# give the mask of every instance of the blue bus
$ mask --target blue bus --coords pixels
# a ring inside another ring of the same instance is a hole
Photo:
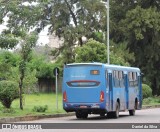
[[[128,110],[130,115],[135,115],[135,109],[141,109],[142,105],[142,89],[141,76],[141,72],[139,68],[121,66],[104,64],[100,63],[71,63],[73,64],[68,64],[64,65],[62,90],[63,94],[63,109],[67,112],[75,112],[76,118],[87,118],[89,114],[98,114],[101,116],[105,116],[107,113],[107,117],[112,118],[119,118],[119,112]]]

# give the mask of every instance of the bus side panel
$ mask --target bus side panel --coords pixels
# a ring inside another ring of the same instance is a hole
[[[124,78],[125,86],[125,97],[126,105],[126,109],[130,108],[129,107],[129,94],[128,81],[128,75],[126,74],[124,74]]]
[[[114,104],[113,97],[113,86],[112,73],[109,73],[109,105],[110,111],[113,111],[114,108],[112,107],[114,107],[113,102]]]
[[[138,109],[141,109],[142,107],[142,101],[143,97],[142,92],[142,83],[141,76],[138,76],[138,92],[139,104]]]

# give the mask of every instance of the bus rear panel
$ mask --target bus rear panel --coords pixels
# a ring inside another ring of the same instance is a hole
[[[105,84],[103,80],[104,78],[103,76],[105,75],[104,71],[102,69],[102,65],[66,65],[65,69],[64,67],[63,87],[63,107],[67,112],[78,111],[85,111],[88,113],[99,113],[105,110],[105,99],[104,101],[105,96],[105,92],[104,90]]]

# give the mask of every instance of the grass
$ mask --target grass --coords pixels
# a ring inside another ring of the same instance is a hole
[[[28,95],[24,95],[24,110],[20,110],[19,105],[19,99],[17,99],[12,102],[11,109],[9,110],[4,108],[0,102],[0,118],[7,117],[25,116],[26,115],[46,115],[60,113],[65,113],[62,106],[62,94],[58,94],[58,111],[56,108],[56,95],[54,94],[32,94]],[[160,105],[160,97],[151,97],[143,99],[143,105],[147,106],[148,105]],[[34,106],[40,106],[44,107],[46,104],[48,107],[48,109],[44,112],[34,112],[33,110]]]
[[[58,111],[56,108],[56,95],[54,94],[32,94],[30,95],[24,95],[24,107],[23,105],[24,109],[22,110],[20,110],[19,105],[19,99],[17,99],[12,102],[11,109],[8,113],[7,111],[9,110],[4,109],[4,108],[1,103],[0,105],[0,118],[5,117],[14,117],[18,116],[33,115],[46,115],[60,113],[65,113],[64,109],[63,111],[62,102],[62,94],[58,94]],[[48,109],[44,112],[34,112],[33,110],[34,106],[43,106],[43,108],[46,104],[48,107]]]
[[[143,99],[143,105],[147,106],[148,105],[160,105],[160,96],[153,96],[155,97],[150,97]]]

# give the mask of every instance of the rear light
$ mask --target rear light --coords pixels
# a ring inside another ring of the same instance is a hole
[[[100,93],[100,102],[103,102],[104,100],[104,92],[102,90]]]
[[[63,93],[63,101],[66,102],[67,102],[67,94],[65,90]]]

